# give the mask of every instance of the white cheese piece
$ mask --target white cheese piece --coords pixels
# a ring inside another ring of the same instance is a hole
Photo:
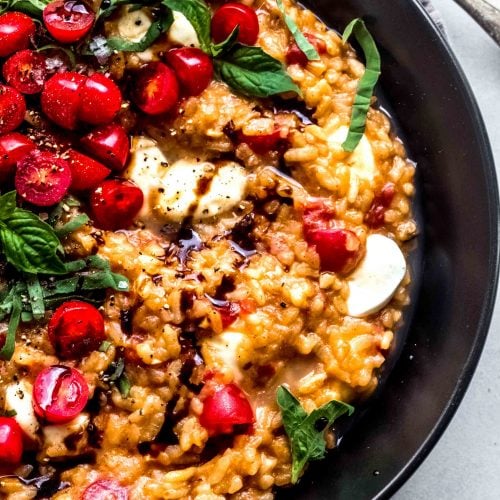
[[[239,332],[230,332],[224,332],[203,342],[201,350],[204,359],[208,367],[212,367],[222,371],[228,370],[231,371],[236,382],[240,381],[244,377],[240,367],[241,361],[239,353],[241,346],[245,343],[247,339],[245,335]]]
[[[348,315],[355,317],[365,317],[381,309],[390,301],[405,275],[406,271],[406,263],[405,258],[396,242],[387,237],[377,234],[368,236],[366,244],[366,255],[358,267],[348,279],[349,295],[347,302]]]
[[[43,443],[43,451],[46,456],[50,457],[73,456],[80,454],[87,443],[86,431],[90,421],[89,414],[82,413],[66,424],[54,425],[50,425],[43,427],[44,442]],[[70,451],[64,442],[69,436],[74,436],[73,446]]]
[[[173,10],[173,15],[174,21],[169,30],[168,35],[168,39],[173,45],[200,47],[200,43],[196,31],[186,17],[179,12]]]
[[[137,137],[133,139],[131,160],[124,175],[138,185],[144,193],[145,201],[138,218],[147,221],[152,218],[158,223],[180,222],[189,215],[197,219],[210,218],[228,211],[238,204],[244,197],[247,180],[245,169],[237,163],[227,162],[216,165],[207,161],[197,161],[193,159],[181,159],[171,163],[164,153],[153,140],[143,137]]]
[[[7,387],[5,393],[5,411],[15,411],[16,413],[15,418],[21,428],[27,436],[33,440],[37,440],[37,432],[39,428],[39,423],[34,412],[32,398],[33,387],[27,380],[20,380],[19,382],[10,384]]]
[[[117,28],[120,38],[130,42],[139,42],[144,37],[152,23],[152,19],[147,11],[143,9],[137,10],[133,12],[128,12],[128,8],[122,9],[122,13],[118,19]]]
[[[376,172],[376,166],[372,148],[370,143],[365,134],[361,140],[353,152],[347,156],[345,163],[350,166],[353,171],[361,178],[372,181]],[[341,126],[328,136],[328,143],[330,148],[335,149],[341,148],[348,135],[349,128],[346,126]]]

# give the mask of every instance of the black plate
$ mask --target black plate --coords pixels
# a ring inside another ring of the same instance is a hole
[[[412,306],[412,319],[405,345],[399,358],[378,396],[342,441],[339,447],[322,462],[315,462],[297,487],[279,493],[278,498],[356,500],[388,497],[398,489],[428,454],[443,432],[457,409],[476,367],[487,333],[494,304],[498,273],[498,193],[494,165],[484,126],[472,93],[455,59],[443,37],[416,0],[312,0],[302,2],[333,28],[340,30],[354,17],[363,16],[381,51],[383,63],[381,87],[406,138],[411,157],[418,163],[418,184],[422,196],[423,234],[419,244],[423,259],[420,288]]]

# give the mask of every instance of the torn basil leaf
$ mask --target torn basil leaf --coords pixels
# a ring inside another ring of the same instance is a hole
[[[123,399],[125,399],[129,396],[131,388],[131,384],[129,379],[126,373],[122,373],[121,377],[119,378],[117,382],[118,388]]]
[[[365,131],[367,115],[370,108],[371,99],[373,95],[374,89],[381,73],[381,60],[380,55],[374,40],[362,19],[356,18],[347,26],[342,36],[343,43],[345,44],[353,33],[364,53],[366,70],[359,82],[353,106],[348,134],[346,139],[342,146],[345,151],[352,152],[357,146],[361,140]]]
[[[325,431],[333,424],[336,419],[345,414],[352,415],[354,408],[346,403],[334,400],[307,414],[299,402],[285,386],[279,386],[277,393],[277,402],[281,412],[284,428],[290,441],[292,456],[292,483],[295,484],[298,480],[301,473],[308,462],[324,458],[326,452]]]
[[[233,47],[237,40],[239,33],[239,26],[236,26],[232,32],[227,39],[223,41],[218,44],[212,44],[210,47],[210,53],[213,58],[218,57],[228,51]]]
[[[89,216],[85,214],[81,214],[76,216],[69,221],[61,227],[54,229],[59,239],[63,238],[76,231],[85,225],[90,221]]]
[[[111,346],[113,344],[109,341],[103,341],[100,346],[99,348],[99,352],[106,353]]]
[[[15,292],[12,297],[12,305],[10,313],[10,317],[4,343],[2,348],[0,351],[0,358],[6,360],[10,360],[14,354],[16,333],[20,322],[22,310],[22,305],[21,296]]]

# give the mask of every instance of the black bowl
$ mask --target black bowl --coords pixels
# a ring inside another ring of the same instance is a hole
[[[383,66],[380,86],[393,111],[412,157],[418,164],[417,182],[421,196],[422,236],[413,255],[413,268],[419,273],[412,306],[407,312],[408,335],[393,369],[385,371],[386,378],[379,394],[325,461],[313,463],[297,487],[279,493],[278,498],[288,498],[354,500],[388,497],[396,491],[424,459],[442,434],[456,410],[471,379],[485,341],[494,304],[498,273],[498,248],[497,243],[499,202],[494,165],[484,126],[472,93],[449,47],[417,0],[311,0],[302,2],[331,27],[340,30],[354,17],[363,16],[381,51]]]

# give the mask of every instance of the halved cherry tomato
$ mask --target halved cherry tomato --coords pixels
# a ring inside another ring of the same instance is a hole
[[[56,424],[68,422],[77,416],[83,409],[87,403],[89,396],[89,389],[87,384],[81,373],[77,370],[70,367],[59,365],[44,368],[37,376],[34,383],[33,396],[33,406],[36,414],[40,417],[48,422]]]
[[[207,429],[209,436],[214,436],[224,434],[229,434],[240,431],[246,433],[250,431],[252,425],[255,421],[253,410],[247,398],[241,389],[234,383],[223,385],[209,382],[202,391],[203,409],[200,418],[201,425]],[[237,426],[241,426],[238,430]]]
[[[90,204],[95,224],[102,229],[111,230],[123,229],[130,226],[143,205],[144,197],[141,189],[131,182],[123,180],[113,179],[102,182],[92,193],[90,199]]]
[[[69,188],[71,183],[71,170],[67,161],[50,152],[46,151],[34,150],[25,156],[18,162],[17,169],[15,176],[15,187],[21,197],[28,202],[38,206],[50,206],[55,204],[62,200]]]
[[[112,171],[100,163],[86,155],[82,154],[77,151],[71,149],[66,152],[66,155],[65,155],[70,167],[72,176],[71,189],[75,191],[86,191],[94,188],[107,177]]]
[[[160,62],[151,62],[141,68],[137,77],[134,81],[134,87],[132,91],[134,103],[144,112],[151,115],[156,115],[165,113],[172,109],[176,104],[179,98],[179,85],[174,71],[164,64]]]
[[[67,301],[57,308],[50,320],[48,327],[48,334],[51,342],[60,356],[67,359],[80,358],[90,352],[98,349],[101,344],[106,338],[104,331],[104,321],[102,316],[98,310],[91,304],[81,301]]]
[[[284,133],[282,129],[277,126],[271,134],[247,135],[240,130],[237,132],[236,137],[238,143],[245,143],[256,153],[262,155],[266,154],[272,151],[277,151],[281,147],[286,146],[288,133]]]
[[[17,465],[21,460],[23,450],[22,431],[19,425],[15,419],[10,417],[0,417],[0,464]]]
[[[364,220],[367,225],[373,228],[380,228],[384,223],[385,211],[390,207],[395,195],[395,185],[390,182],[383,186],[382,190],[376,195],[371,205],[369,210],[365,216]]]
[[[41,92],[47,76],[46,61],[45,56],[37,52],[28,49],[19,52],[11,56],[5,63],[3,67],[3,76],[7,83],[23,94],[35,94]]]
[[[78,116],[80,120],[86,123],[94,125],[106,124],[112,121],[120,109],[122,102],[122,96],[119,88],[111,79],[100,73],[93,73],[85,82],[82,88],[81,102],[78,112]]]
[[[80,107],[82,95],[82,88],[88,78],[76,72],[66,72],[55,75],[46,82],[41,95],[41,106],[43,111],[48,117],[48,118],[61,127],[72,130],[76,129],[78,124],[78,112]]]
[[[24,135],[16,132],[12,132],[7,134],[0,136],[0,181],[5,181],[14,173],[17,162],[21,160],[25,156],[36,148],[36,146],[34,142]]]
[[[73,43],[83,38],[91,29],[95,19],[95,15],[85,3],[77,0],[55,0],[46,6],[43,12],[43,20],[46,27],[53,38],[62,43]]]
[[[211,31],[213,39],[217,43],[224,41],[233,31],[239,25],[238,42],[247,45],[254,45],[257,40],[259,32],[259,22],[256,13],[252,8],[242,4],[234,2],[229,2],[217,9],[212,19],[211,26]]]
[[[120,485],[117,481],[110,479],[102,479],[96,481],[87,487],[83,493],[81,500],[127,500],[129,499],[127,488]]]
[[[110,168],[116,171],[121,171],[125,168],[128,158],[130,150],[130,140],[125,130],[121,125],[115,124],[109,124],[97,128],[82,138],[81,143],[88,153]]]
[[[0,16],[0,57],[5,57],[16,52],[28,48],[31,37],[35,35],[36,27],[34,21],[26,14],[19,12],[8,12]]]
[[[298,46],[295,41],[290,44],[286,56],[286,61],[288,65],[298,64],[304,68],[309,62],[307,57]],[[311,44],[316,50],[319,55],[326,53],[326,45],[325,41],[309,33],[305,33],[304,35]]]
[[[333,222],[335,215],[333,208],[328,205],[324,200],[319,198],[311,200],[304,208],[303,213],[304,236],[306,240],[309,240],[314,231],[326,229],[332,227]]]
[[[184,95],[191,96],[196,96],[202,93],[209,85],[213,77],[213,66],[211,58],[204,52],[197,48],[187,47],[173,49],[167,52],[166,57],[168,62],[175,72],[180,85],[181,91]]]
[[[8,86],[0,84],[0,134],[11,132],[20,126],[24,119],[26,111],[26,103],[22,94],[17,90]]]

